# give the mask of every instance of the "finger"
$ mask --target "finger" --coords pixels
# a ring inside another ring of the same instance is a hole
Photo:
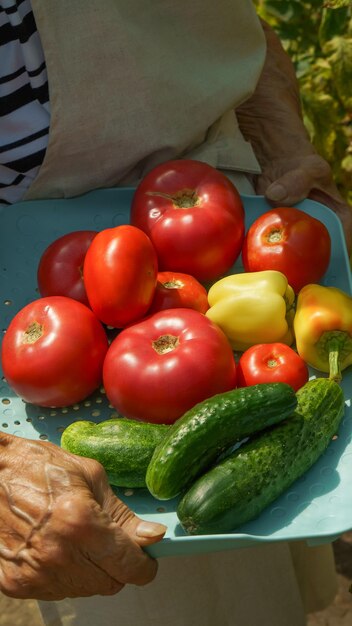
[[[68,597],[86,597],[94,595],[113,595],[120,591],[124,585],[120,582],[113,579],[104,571],[94,564],[83,554],[79,550],[75,550],[68,562],[67,554],[63,563],[61,558],[52,560],[49,552],[44,545],[39,559],[35,559],[33,553],[28,559],[26,554],[27,550],[22,550],[18,560],[7,560],[1,559],[0,566],[0,590],[6,595],[20,599],[59,600]]]
[[[143,551],[141,547],[134,541],[122,529],[112,522],[108,530],[104,532],[97,532],[95,536],[86,548],[90,560],[107,573],[111,578],[124,584],[144,585],[150,582],[155,578],[158,567],[158,563]]]
[[[142,519],[136,515],[118,498],[114,495],[113,491],[109,488],[104,505],[104,509],[111,517],[117,525],[121,528],[137,543],[141,546],[145,546],[156,543],[164,537],[167,527],[163,524]]]
[[[307,197],[314,183],[310,171],[299,168],[286,173],[270,185],[269,185],[265,191],[265,195],[268,201],[275,206],[279,204],[292,205],[298,203]]]
[[[266,172],[266,178],[272,178],[264,192],[268,200],[275,203],[279,203],[293,204],[307,197],[312,188],[329,185],[332,180],[332,175],[330,166],[320,155],[312,154],[299,159],[292,160],[290,164],[285,164],[285,171],[280,170],[282,166],[279,162],[270,172]]]
[[[134,512],[114,494],[108,482],[107,476],[103,469],[99,464],[90,463],[84,467],[89,477],[89,482],[95,499],[100,505],[103,511],[137,543],[141,546],[146,546],[160,541],[163,537],[167,529],[165,525],[158,523],[143,520],[134,514]]]
[[[61,499],[55,503],[54,515],[55,519],[55,530],[54,539],[60,544],[68,544],[105,572],[116,581],[123,583],[144,584],[151,581],[156,575],[157,565],[125,531],[106,513],[88,490],[84,492],[83,488],[78,492]]]
[[[133,538],[129,536],[119,524],[127,523],[128,516],[135,515],[115,497],[114,498],[120,505],[120,518],[114,522],[112,515],[100,506],[96,501],[91,499],[91,515],[88,521],[89,516],[87,503],[83,506],[86,513],[86,522],[82,528],[82,515],[77,504],[75,510],[78,520],[78,531],[81,527],[79,535],[75,533],[81,550],[87,555],[89,559],[113,578],[123,583],[130,583],[140,585],[146,584],[155,578],[157,570],[157,563],[146,554]]]
[[[80,572],[80,579],[82,582],[80,586],[74,585],[60,585],[56,579],[51,585],[47,577],[35,583],[30,583],[26,585],[19,585],[15,583],[11,585],[7,585],[0,582],[0,591],[5,595],[12,598],[21,599],[32,599],[44,601],[57,601],[68,598],[90,597],[95,595],[106,596],[116,595],[124,588],[124,584],[118,582],[106,575],[104,579],[100,582],[96,576],[90,583],[85,581],[84,576],[82,579],[82,572]]]
[[[84,470],[90,488],[96,504],[96,519],[100,524],[100,518],[104,518],[104,526],[106,526],[106,519],[112,520],[108,527],[113,535],[109,537],[107,531],[102,533],[100,528],[89,544],[95,547],[89,550],[90,557],[114,578],[124,583],[131,583],[141,585],[146,584],[155,578],[157,570],[157,563],[144,552],[141,547],[154,543],[162,538],[166,530],[165,526],[157,523],[144,521],[137,517],[113,492],[108,482],[107,475],[100,464],[90,459],[85,459],[81,466]]]

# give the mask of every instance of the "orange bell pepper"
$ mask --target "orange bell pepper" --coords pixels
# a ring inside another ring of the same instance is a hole
[[[301,289],[298,295],[294,325],[297,352],[308,364],[320,371],[328,373],[330,378],[340,383],[342,376],[341,372],[352,363],[352,297],[338,288],[322,286],[317,284],[308,284]]]

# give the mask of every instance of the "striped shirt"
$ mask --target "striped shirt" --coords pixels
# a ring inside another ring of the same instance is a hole
[[[0,0],[0,203],[10,204],[20,200],[37,174],[44,157],[47,144],[50,119],[50,112],[47,75],[43,51],[29,0]]]

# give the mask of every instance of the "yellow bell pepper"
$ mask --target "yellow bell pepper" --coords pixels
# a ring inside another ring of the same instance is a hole
[[[294,314],[294,307],[295,295],[293,290],[288,284],[287,278],[283,273],[273,270],[234,274],[223,278],[212,285],[208,293],[209,308],[205,315],[218,325],[226,335],[234,350],[243,351],[255,344],[264,343],[281,342],[291,346],[293,339],[293,331],[292,326]]]
[[[334,287],[327,287],[315,284],[308,284],[301,289],[298,295],[296,312],[294,320],[294,329],[296,337],[297,352],[309,365],[322,372],[329,373],[329,377],[340,383],[342,376],[341,372],[352,363],[352,299],[346,292]]]

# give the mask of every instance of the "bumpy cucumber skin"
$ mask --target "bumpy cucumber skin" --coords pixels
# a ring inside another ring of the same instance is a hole
[[[344,395],[338,384],[328,379],[320,378],[308,382],[297,392],[298,406],[293,415],[280,424],[258,435],[198,479],[185,494],[178,505],[177,514],[183,528],[190,534],[201,534],[224,533],[232,531],[242,524],[255,518],[318,460],[337,431],[344,412]]]
[[[165,500],[173,498],[186,488],[193,480],[210,466],[225,449],[254,433],[280,421],[292,413],[297,405],[296,395],[291,387],[284,383],[275,383],[271,384],[263,384],[237,389],[214,396],[198,404],[187,412],[172,425],[168,433],[155,450],[146,472],[146,484],[151,494],[159,500]]]
[[[121,487],[146,488],[145,477],[147,468],[155,448],[168,431],[169,426],[162,424],[154,424],[121,418],[105,420],[98,424],[88,421],[77,421],[68,426],[61,435],[61,447],[68,451],[80,456],[92,458],[100,462],[107,473],[110,484]]]

